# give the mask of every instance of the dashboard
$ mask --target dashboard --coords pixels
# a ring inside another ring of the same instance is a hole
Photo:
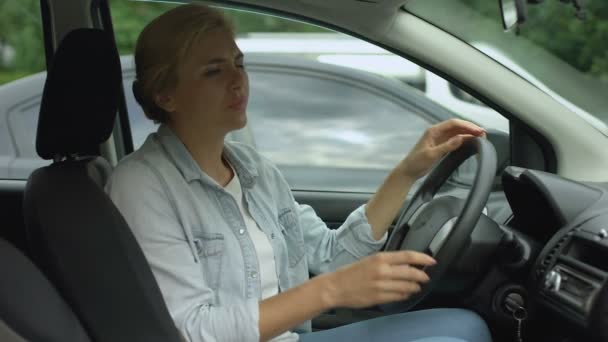
[[[581,183],[565,179],[555,175],[539,171],[514,167],[507,167],[504,172],[502,178],[505,194],[513,212],[513,217],[509,226],[521,232],[542,246],[533,262],[527,286],[532,301],[544,310],[548,310],[557,317],[561,317],[589,332],[600,341],[608,341],[608,188],[607,184],[591,183]]]

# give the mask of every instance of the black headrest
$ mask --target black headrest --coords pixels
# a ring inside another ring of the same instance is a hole
[[[51,159],[58,155],[62,156],[78,154],[89,154],[97,149],[100,144],[108,139],[112,131],[121,93],[121,69],[119,56],[110,33],[97,29],[80,28],[72,31],[65,36],[55,53],[45,83],[41,105],[36,144],[38,154],[45,159]]]

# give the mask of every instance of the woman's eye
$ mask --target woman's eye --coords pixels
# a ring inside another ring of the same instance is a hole
[[[207,70],[204,74],[204,76],[208,77],[213,76],[220,73],[221,70],[219,69],[209,69],[211,70]]]

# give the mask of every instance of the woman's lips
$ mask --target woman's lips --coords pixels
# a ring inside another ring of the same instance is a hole
[[[231,103],[228,107],[229,109],[236,110],[240,110],[245,109],[247,102],[247,98],[245,97],[241,97]]]

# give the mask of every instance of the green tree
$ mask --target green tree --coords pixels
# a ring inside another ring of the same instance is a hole
[[[546,0],[541,5],[529,6],[528,22],[521,27],[520,34],[582,71],[594,77],[608,81],[608,1],[598,0],[586,2],[588,17],[584,22],[574,17],[574,9],[556,0]],[[0,84],[45,69],[45,55],[43,42],[39,0],[0,0],[0,54],[3,49],[14,49],[16,57],[9,61],[4,61],[0,57]],[[160,14],[178,5],[169,3],[117,0],[109,0],[118,49],[121,54],[132,54],[137,37],[145,25]],[[225,14],[235,23],[238,34],[253,32],[327,32],[328,30],[311,25],[267,15],[260,15],[252,12],[233,10],[224,10]],[[461,0],[466,4],[481,10],[489,17],[496,18],[497,24],[499,14],[497,0]]]
[[[587,17],[584,21],[576,18],[574,8],[570,5],[566,5],[556,0],[548,1],[537,6],[528,6],[528,24],[522,26],[521,35],[542,46],[578,69],[595,77],[608,81],[608,1],[586,1]]]
[[[9,61],[3,61],[0,57],[0,85],[24,76],[45,70],[45,57],[39,0],[0,0],[0,56],[3,49],[14,49],[16,56]],[[114,30],[118,49],[120,54],[132,54],[139,34],[146,24],[161,14],[179,5],[174,3],[167,3],[120,0],[109,0]],[[267,15],[261,15],[250,12],[233,10],[224,10],[224,12],[235,24],[238,34],[253,32],[317,32],[328,31],[318,27]]]
[[[570,4],[566,4],[558,0],[546,0],[539,4],[528,4],[526,22],[519,27],[519,34],[523,37],[542,47],[577,69],[599,79],[608,81],[608,1],[602,0],[585,1],[586,19],[582,21],[576,17],[574,7]],[[500,14],[497,1],[479,0],[461,0],[471,7],[475,8],[490,18],[498,18]]]
[[[14,50],[14,58],[7,61],[0,58],[0,84],[7,82],[15,78],[41,71],[45,69],[45,57],[43,45],[41,19],[40,14],[39,1],[35,0],[22,0],[18,1],[0,0],[0,49],[5,51],[10,50]]]
[[[120,54],[132,54],[134,50],[137,37],[146,24],[159,15],[179,5],[177,4],[133,1],[117,0],[110,0],[113,23],[118,47]],[[327,32],[328,30],[315,26],[268,15],[261,15],[256,13],[245,11],[228,9],[224,9],[223,12],[234,24],[238,34],[243,34],[251,32]]]
[[[110,8],[117,46],[121,55],[133,53],[136,41],[139,34],[146,24],[161,14],[179,5],[171,3],[148,2],[119,0],[110,0]]]

